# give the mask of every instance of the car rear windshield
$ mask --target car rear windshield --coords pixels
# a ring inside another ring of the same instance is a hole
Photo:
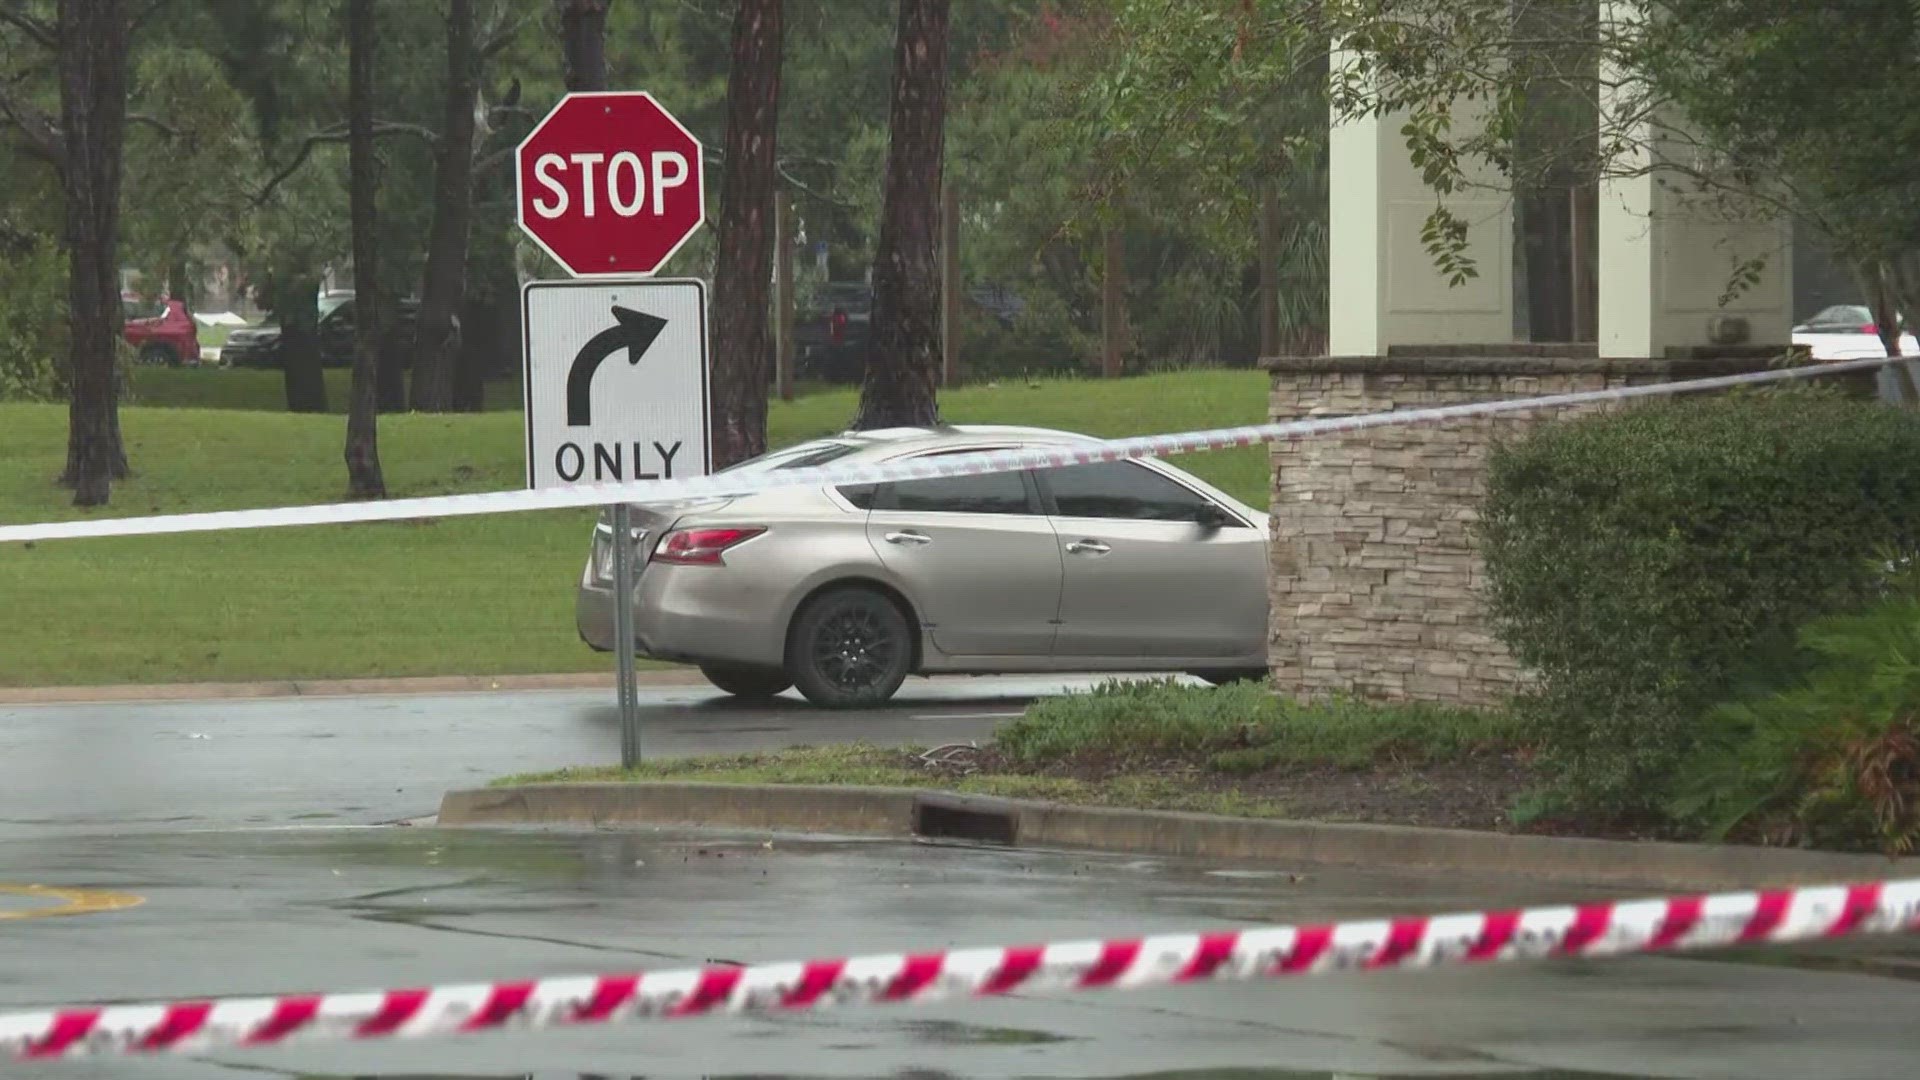
[[[831,440],[819,440],[775,451],[738,463],[720,471],[724,473],[748,473],[817,467],[857,452],[860,448],[858,444]]]

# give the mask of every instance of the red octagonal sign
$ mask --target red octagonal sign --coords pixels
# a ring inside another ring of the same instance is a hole
[[[567,94],[517,148],[518,221],[524,231],[575,277],[651,274],[688,240],[705,219],[702,146],[682,124],[646,92],[595,92]]]

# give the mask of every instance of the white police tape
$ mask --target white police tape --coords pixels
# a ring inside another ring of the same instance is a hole
[[[723,472],[703,477],[579,485],[561,488],[185,514],[113,518],[0,526],[0,543],[426,519],[634,503],[661,503],[746,495],[787,487],[860,484],[981,474],[1244,447],[1345,431],[1456,420],[1830,376],[1879,368],[1901,358],[1874,358],[1662,383],[1440,407],[1298,420],[1237,427],[972,453],[959,453],[867,464],[830,464],[816,467]]]
[[[781,962],[655,972],[628,972],[363,991],[91,1005],[0,1014],[0,1060],[49,1060],[94,1055],[204,1054],[210,1051],[336,1041],[379,1041],[735,1014],[778,1014],[1019,994],[1023,1006],[1033,996],[1289,977],[1690,951],[1920,931],[1920,880],[1887,881],[1329,923]]]

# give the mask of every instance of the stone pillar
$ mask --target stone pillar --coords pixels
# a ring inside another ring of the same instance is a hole
[[[1600,181],[1597,230],[1599,356],[1610,359],[1658,358],[1726,347],[1787,347],[1792,339],[1792,230],[1789,218],[1768,216],[1762,206],[1750,200],[1735,203],[1722,193],[1705,193],[1682,170],[1696,163],[1696,152],[1668,117],[1665,125],[1644,119],[1623,128],[1627,146]],[[1602,67],[1602,113],[1638,107],[1610,88],[1631,82],[1610,64]],[[1757,259],[1765,260],[1758,279],[1723,306],[1721,301],[1742,267]],[[1601,19],[1623,26],[1633,18],[1634,4],[1603,0]],[[1607,132],[1616,125],[1603,122],[1603,153]]]
[[[1335,115],[1330,134],[1329,296],[1329,351],[1340,356],[1380,356],[1394,346],[1509,342],[1513,341],[1512,214],[1508,195],[1488,187],[1471,187],[1442,201],[1469,224],[1467,253],[1479,274],[1456,287],[1440,274],[1422,241],[1422,229],[1439,199],[1411,163],[1397,116],[1341,123]],[[1477,121],[1464,107],[1454,124],[1456,136]],[[1475,180],[1491,184],[1496,179],[1488,169]]]
[[[1484,573],[1475,535],[1490,448],[1570,409],[1330,434],[1272,444],[1271,551],[1271,664],[1274,687],[1282,693],[1305,698],[1338,695],[1476,706],[1496,703],[1524,685],[1527,676],[1494,636],[1481,597]],[[1281,358],[1271,361],[1273,420],[1382,412],[1647,384],[1765,368],[1766,355],[1716,359],[1604,361],[1588,346],[1515,345],[1421,350],[1417,356]]]

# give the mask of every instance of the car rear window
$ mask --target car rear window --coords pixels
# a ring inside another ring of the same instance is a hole
[[[860,510],[873,510],[877,494],[881,486],[877,484],[863,484],[838,487],[836,491],[853,507]]]
[[[829,440],[819,440],[767,453],[722,469],[721,473],[749,473],[817,467],[858,452],[860,448],[858,444]]]

